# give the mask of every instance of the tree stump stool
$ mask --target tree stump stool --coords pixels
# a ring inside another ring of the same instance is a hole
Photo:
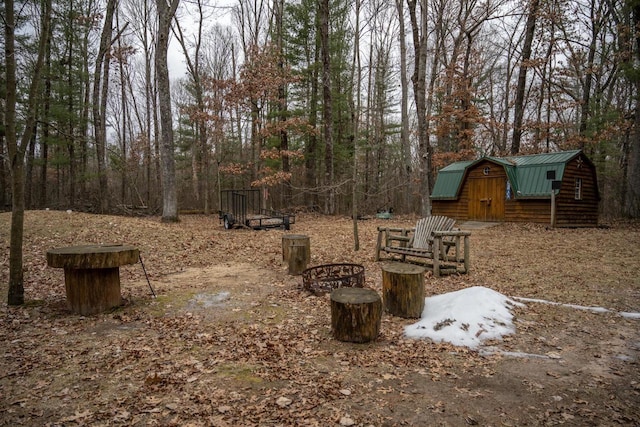
[[[300,275],[307,267],[310,261],[310,239],[307,235],[289,234],[285,234],[282,238],[282,244],[283,262],[288,265],[288,273],[291,275]]]
[[[406,318],[420,318],[423,310],[425,301],[424,278],[425,268],[416,265],[395,262],[382,265],[382,283],[384,307],[387,312],[393,315]]]
[[[374,290],[362,288],[338,288],[331,293],[331,315],[332,331],[334,336],[337,340],[349,342],[362,343],[368,342],[376,339],[379,333],[380,329],[382,309],[382,302],[380,297]]]
[[[139,250],[131,246],[115,245],[86,245],[53,249],[47,252],[47,262],[50,267],[64,268],[66,293],[68,306],[72,311],[81,315],[88,315],[102,312],[114,307],[121,305],[119,267],[126,264],[136,264],[139,259]]]

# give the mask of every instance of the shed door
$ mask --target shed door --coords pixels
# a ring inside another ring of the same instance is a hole
[[[468,180],[469,186],[468,220],[481,221],[503,221],[505,213],[505,199],[506,185],[505,178],[501,177],[498,178],[488,177],[486,178],[472,178]]]

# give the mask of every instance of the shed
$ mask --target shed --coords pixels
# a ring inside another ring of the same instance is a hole
[[[595,166],[581,150],[521,156],[501,157],[486,156],[474,161],[457,162],[443,168],[438,173],[431,197],[433,215],[445,215],[459,220],[551,223],[552,182],[557,180],[554,192],[555,206],[555,224],[560,227],[592,227],[598,225],[598,205],[600,200]]]

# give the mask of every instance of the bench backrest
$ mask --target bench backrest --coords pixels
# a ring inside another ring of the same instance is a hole
[[[431,235],[433,231],[451,231],[455,224],[455,220],[444,216],[431,216],[418,220],[412,241],[411,248],[429,249],[432,239]]]

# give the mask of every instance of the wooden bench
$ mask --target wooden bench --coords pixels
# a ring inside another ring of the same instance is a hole
[[[376,252],[376,261],[392,259],[422,265],[432,269],[434,276],[438,278],[441,274],[462,273],[467,273],[469,269],[469,237],[472,233],[454,229],[455,220],[442,216],[433,216],[419,219],[415,228],[400,228],[378,227],[378,234]]]

